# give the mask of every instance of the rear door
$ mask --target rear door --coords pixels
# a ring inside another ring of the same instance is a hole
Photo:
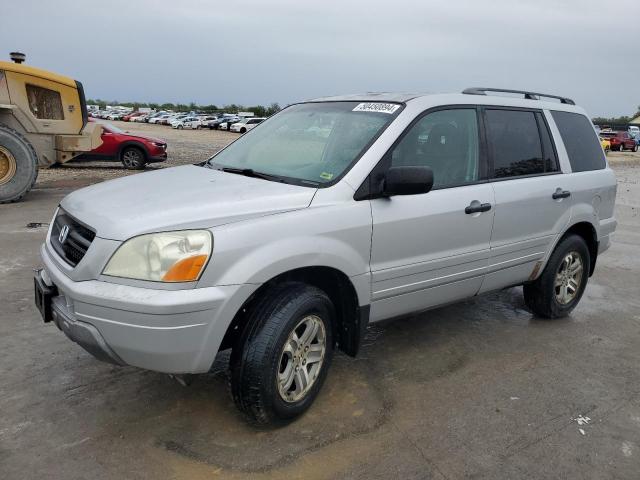
[[[485,157],[478,127],[478,110],[472,106],[446,108],[427,112],[410,126],[383,159],[372,175],[383,173],[391,166],[423,165],[431,167],[434,173],[434,189],[426,194],[399,196],[371,200],[373,222],[371,259],[372,281],[371,321],[375,321],[420,310],[472,296],[479,290],[488,263],[491,232],[493,221],[493,189],[486,179]]]
[[[491,242],[491,253],[487,274],[482,286],[482,292],[519,284],[527,280],[552,246],[555,238],[569,222],[571,210],[571,200],[568,191],[568,176],[560,171],[557,155],[551,139],[549,128],[542,111],[536,110],[496,107],[487,107],[482,109],[489,154],[489,174],[495,194],[495,216]]]

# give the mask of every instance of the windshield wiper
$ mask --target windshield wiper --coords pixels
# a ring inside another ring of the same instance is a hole
[[[250,168],[221,167],[219,170],[229,173],[238,174],[254,178],[259,178],[274,181],[284,182],[281,176],[273,175],[256,171]]]

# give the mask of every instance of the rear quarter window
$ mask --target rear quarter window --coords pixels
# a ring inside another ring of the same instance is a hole
[[[583,115],[575,113],[556,111],[552,111],[551,113],[557,126],[569,158],[573,172],[578,172],[604,169],[606,165],[604,154],[602,148],[593,128],[591,121]]]

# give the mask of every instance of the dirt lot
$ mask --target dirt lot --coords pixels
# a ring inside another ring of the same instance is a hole
[[[127,132],[145,135],[166,140],[168,144],[168,158],[166,162],[149,165],[146,169],[150,170],[200,162],[205,160],[239,136],[239,134],[231,132],[205,129],[197,130],[179,130],[161,125],[133,123],[116,121],[110,123]],[[112,179],[123,175],[139,173],[134,171],[124,171],[120,162],[75,161],[58,167],[41,171],[36,186],[41,188],[58,187],[62,185],[85,184],[94,183],[103,179]]]
[[[640,233],[640,155],[611,153],[610,158],[619,180],[617,215],[620,223],[611,250],[601,257],[582,301],[570,318],[552,322],[536,319],[524,308],[521,288],[510,289],[394,322],[370,327],[362,354],[355,360],[338,354],[320,397],[308,414],[288,427],[272,430],[254,430],[241,421],[227,393],[224,353],[210,374],[198,377],[187,389],[161,374],[99,363],[52,326],[43,324],[32,302],[32,268],[39,266],[38,250],[47,228],[26,228],[28,222],[47,222],[60,198],[79,186],[123,174],[116,164],[98,167],[82,164],[43,172],[35,190],[20,204],[0,206],[0,413],[0,479],[267,479],[389,479],[542,479],[638,479],[640,470]],[[125,124],[125,128],[165,137],[170,145],[168,166],[201,161],[237,135],[223,132],[177,132],[165,127]],[[579,426],[580,415],[591,420]]]

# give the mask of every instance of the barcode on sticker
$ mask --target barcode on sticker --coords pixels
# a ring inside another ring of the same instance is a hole
[[[401,106],[397,104],[387,103],[361,103],[355,107],[352,111],[365,112],[373,112],[393,114]]]

